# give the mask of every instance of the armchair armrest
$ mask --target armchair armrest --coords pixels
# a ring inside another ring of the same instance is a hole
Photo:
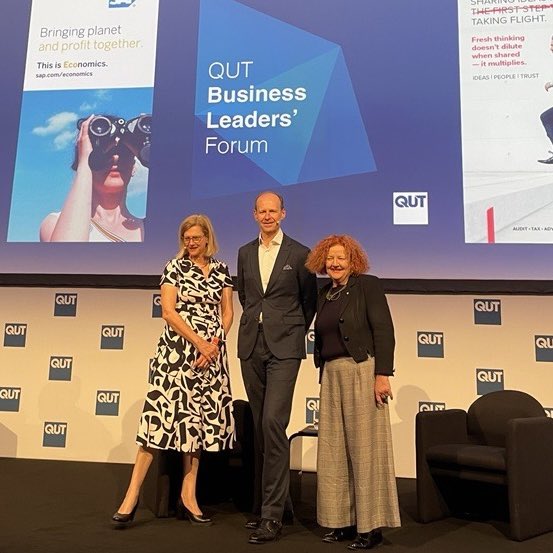
[[[460,409],[449,409],[449,410],[430,412],[419,412],[416,416],[416,469],[417,483],[418,517],[421,522],[428,522],[442,518],[450,513],[447,505],[431,475],[426,456],[428,448],[437,445],[453,443],[468,443],[467,426],[467,413]]]
[[[429,411],[416,413],[416,444],[417,456],[419,451],[425,451],[430,447],[437,445],[454,443],[457,444],[469,443],[467,431],[467,415],[466,411],[459,409],[450,409],[442,411]]]
[[[546,417],[514,418],[509,421],[506,440],[507,456],[507,468],[512,537],[518,541],[553,529],[553,419]]]

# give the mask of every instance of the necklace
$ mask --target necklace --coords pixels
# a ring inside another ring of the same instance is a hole
[[[327,301],[336,301],[340,296],[342,292],[346,287],[346,285],[345,284],[340,287],[332,288],[329,289],[325,296]]]

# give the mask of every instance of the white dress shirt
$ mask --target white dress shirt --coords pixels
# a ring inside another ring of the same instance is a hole
[[[278,232],[271,240],[268,246],[264,245],[260,233],[259,238],[259,248],[258,252],[259,256],[259,267],[263,292],[266,291],[270,277],[274,267],[275,262],[281,246],[283,238],[283,234],[282,229],[279,228]]]

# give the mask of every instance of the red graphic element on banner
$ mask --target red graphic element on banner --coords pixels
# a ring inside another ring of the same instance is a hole
[[[486,212],[487,222],[487,243],[495,243],[495,232],[494,211],[494,207],[489,207]]]

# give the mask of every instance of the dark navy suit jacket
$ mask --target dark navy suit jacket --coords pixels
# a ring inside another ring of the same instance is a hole
[[[237,289],[243,312],[238,333],[238,358],[243,359],[249,358],[256,343],[260,313],[263,313],[263,330],[266,342],[272,354],[278,359],[297,358],[305,358],[305,336],[315,315],[317,296],[317,278],[305,268],[306,258],[309,252],[308,248],[284,234],[282,242],[265,292],[263,292],[259,267],[259,238],[239,248],[237,269]]]

